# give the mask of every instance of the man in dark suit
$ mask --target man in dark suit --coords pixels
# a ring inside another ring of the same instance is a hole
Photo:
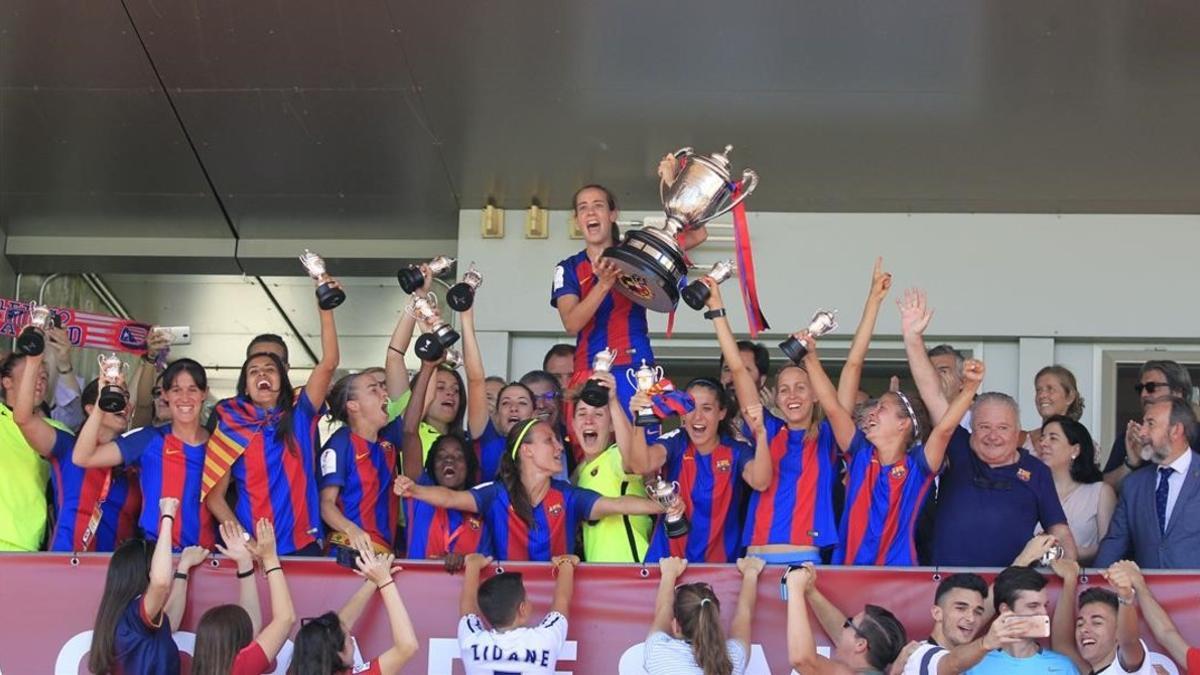
[[[1126,478],[1107,534],[1100,545],[1095,563],[1096,567],[1106,567],[1120,559],[1131,557],[1143,568],[1200,568],[1200,457],[1191,449],[1189,440],[1195,433],[1197,422],[1195,413],[1187,401],[1173,397],[1150,403],[1146,406],[1138,440],[1149,452],[1153,467],[1134,472]],[[1138,452],[1143,448],[1130,448],[1131,452]]]

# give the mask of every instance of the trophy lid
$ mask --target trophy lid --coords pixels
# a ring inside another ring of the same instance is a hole
[[[730,178],[730,161],[727,154],[732,151],[733,145],[726,145],[723,151],[715,152],[708,156],[700,155],[693,156],[692,160],[701,164],[720,175],[722,179],[728,181]]]

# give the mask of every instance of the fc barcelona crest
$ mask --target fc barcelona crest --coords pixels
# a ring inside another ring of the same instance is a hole
[[[469,528],[474,531],[479,531],[481,528],[481,521],[476,517],[469,517],[466,521]]]
[[[548,511],[549,515],[553,517],[557,517],[561,515],[563,508],[561,504],[554,504],[549,507]]]
[[[1025,469],[1018,469],[1017,474],[1016,473],[1018,479],[1024,482],[1028,482],[1031,478],[1031,472]]]
[[[890,472],[891,477],[896,480],[901,480],[906,476],[907,470],[905,466],[899,464],[894,466],[893,466]]]
[[[715,466],[717,472],[724,473],[728,473],[731,468],[731,461],[727,459],[718,459]]]

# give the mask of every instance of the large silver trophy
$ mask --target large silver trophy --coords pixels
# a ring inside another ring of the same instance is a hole
[[[647,495],[669,510],[673,509],[680,500],[679,492],[680,488],[678,482],[668,482],[660,475],[656,475],[654,479],[644,483]],[[668,514],[664,516],[666,532],[669,538],[677,538],[686,535],[691,528],[685,513],[678,514]]]
[[[750,169],[744,169],[740,183],[732,183],[728,154],[733,148],[727,145],[723,152],[714,153],[710,156],[697,155],[691,147],[685,147],[673,153],[677,159],[686,161],[681,171],[669,188],[663,180],[660,184],[660,196],[667,219],[663,228],[649,226],[627,232],[620,243],[607,249],[602,255],[620,270],[616,290],[636,303],[654,311],[670,312],[679,301],[679,284],[687,272],[687,264],[675,236],[681,231],[696,228],[730,211],[752,193],[758,184],[758,174]]]
[[[814,337],[820,337],[838,328],[836,317],[837,310],[830,311],[819,309],[814,314],[807,328],[808,332]],[[790,336],[779,344],[780,349],[793,363],[800,364],[808,353],[808,347],[801,341],[794,336]]]

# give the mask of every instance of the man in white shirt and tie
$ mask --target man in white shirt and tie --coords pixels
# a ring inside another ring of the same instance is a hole
[[[1125,480],[1107,535],[1101,543],[1095,563],[1096,567],[1105,567],[1123,558],[1132,558],[1144,569],[1192,569],[1200,567],[1200,461],[1188,442],[1196,431],[1197,419],[1192,406],[1182,399],[1173,397],[1148,403],[1145,408],[1143,422],[1136,435],[1142,447],[1130,448],[1130,453],[1148,449],[1152,466],[1130,474]]]

